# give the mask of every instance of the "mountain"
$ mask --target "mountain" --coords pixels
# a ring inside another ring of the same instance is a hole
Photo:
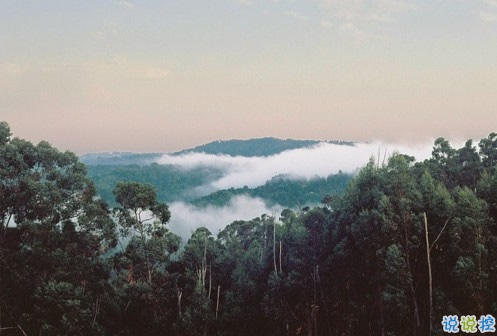
[[[272,137],[267,137],[263,138],[259,138],[246,140],[220,140],[181,151],[173,154],[183,154],[195,152],[201,152],[209,154],[252,157],[269,156],[277,154],[287,150],[310,147],[322,142],[344,145],[353,145],[353,142],[341,141],[328,141],[310,140],[280,139]]]
[[[113,189],[118,181],[134,181],[154,185],[160,200],[170,203],[175,201],[188,202],[201,207],[210,205],[225,206],[234,196],[243,195],[260,198],[269,204],[279,204],[283,206],[294,208],[319,203],[324,196],[341,193],[347,185],[350,175],[342,174],[308,180],[300,178],[285,176],[281,176],[275,171],[273,179],[258,187],[230,188],[220,190],[214,187],[216,182],[226,176],[229,172],[228,166],[209,163],[188,167],[176,164],[158,164],[159,159],[163,157],[164,153],[106,152],[85,154],[80,160],[88,166],[89,174],[95,183],[98,194],[110,204],[115,205],[114,200]],[[268,137],[259,139],[215,141],[207,144],[169,154],[169,156],[177,156],[200,153],[250,158],[271,156],[290,150],[312,147],[322,142],[315,140],[308,140],[280,139]],[[352,145],[355,143],[342,141],[326,142],[341,145]]]
[[[201,145],[191,148],[168,154],[173,155],[179,155],[191,153],[203,153],[217,155],[242,156],[248,157],[269,156],[281,153],[287,150],[310,147],[322,142],[324,142],[341,145],[353,145],[355,142],[347,141],[328,141],[310,140],[280,139],[271,137],[240,140],[235,139],[229,140],[220,140]],[[128,165],[133,164],[142,166],[150,164],[157,161],[164,153],[144,153],[122,152],[99,152],[85,154],[80,157],[81,161],[87,165]]]
[[[144,153],[122,152],[98,152],[94,153],[89,153],[85,154],[80,157],[80,161],[88,166],[103,165],[139,165],[141,166],[150,164],[156,162],[159,157],[164,154],[160,153]]]
[[[269,180],[264,185],[253,188],[244,187],[242,188],[232,188],[220,190],[194,200],[191,203],[197,206],[203,207],[211,205],[218,206],[225,206],[236,196],[243,195],[260,198],[270,205],[280,205],[287,208],[301,208],[307,205],[315,205],[321,203],[326,196],[335,196],[343,193],[346,189],[352,175],[340,172],[337,174],[332,174],[325,178],[321,177],[315,177],[309,180],[303,179],[293,179],[286,176],[276,176]]]

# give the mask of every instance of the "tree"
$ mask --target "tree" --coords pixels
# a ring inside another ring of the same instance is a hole
[[[119,182],[113,191],[120,206],[115,211],[121,231],[121,239],[128,241],[126,247],[122,246],[121,252],[116,254],[114,258],[115,269],[118,274],[115,285],[121,296],[128,327],[133,334],[146,332],[152,335],[159,334],[163,330],[171,327],[175,315],[170,309],[176,301],[176,291],[173,285],[175,276],[168,272],[171,255],[179,249],[180,238],[168,230],[166,225],[171,216],[167,204],[159,202],[153,186],[134,182]]]
[[[66,331],[74,335],[102,334],[106,324],[97,308],[108,291],[106,281],[108,273],[100,258],[116,243],[114,227],[107,205],[96,197],[95,188],[86,173],[86,168],[73,153],[59,151],[43,140],[37,145],[18,138],[11,139],[8,124],[1,122],[0,130],[0,324],[6,327],[17,326],[22,333],[62,335]]]
[[[497,133],[492,131],[487,138],[483,139],[479,142],[480,154],[482,158],[483,166],[488,170],[494,169],[497,164]]]

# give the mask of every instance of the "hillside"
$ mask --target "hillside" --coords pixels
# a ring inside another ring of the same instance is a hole
[[[272,179],[261,186],[254,188],[233,188],[220,190],[203,197],[193,200],[191,203],[198,206],[206,206],[210,205],[221,206],[227,205],[234,196],[243,195],[264,199],[268,204],[273,205],[278,204],[287,208],[298,209],[309,205],[314,206],[320,204],[326,196],[339,195],[345,191],[352,175],[340,173],[338,174],[332,174],[325,178],[316,177],[312,179],[308,180],[303,179],[297,180],[282,176],[276,176]]]
[[[272,137],[267,137],[263,138],[259,138],[246,140],[221,140],[212,142],[189,149],[184,150],[174,154],[182,154],[194,152],[201,152],[209,154],[252,157],[261,156],[269,156],[277,154],[287,150],[310,147],[316,145],[323,141],[315,140],[305,140],[285,139],[285,140]],[[353,142],[341,141],[324,141],[324,142],[342,145],[353,145]]]
[[[203,153],[217,155],[242,156],[248,157],[269,156],[281,153],[288,150],[310,147],[322,142],[340,145],[353,145],[355,142],[347,141],[327,141],[309,140],[281,139],[270,137],[244,140],[231,139],[233,140],[220,140],[172,153],[167,153],[170,155],[181,155],[191,153]],[[96,153],[88,153],[81,156],[80,160],[87,165],[128,165],[132,164],[141,165],[148,165],[158,160],[164,153],[145,153],[123,152],[98,152]]]
[[[214,187],[215,182],[228,174],[227,168],[208,164],[188,168],[178,165],[157,163],[164,154],[156,153],[109,152],[84,154],[80,160],[88,166],[89,175],[96,184],[98,194],[110,204],[115,205],[114,196],[112,192],[117,182],[122,181],[134,181],[152,184],[157,189],[159,200],[170,203],[176,201],[187,202],[204,207],[208,205],[223,206],[227,204],[233,196],[244,195],[260,198],[269,204],[278,204],[291,208],[297,208],[301,206],[318,204],[325,195],[341,193],[345,189],[350,176],[345,174],[334,176],[308,179],[284,177],[275,172],[273,179],[260,186],[251,188],[236,188],[232,187],[220,188]],[[204,153],[214,155],[223,155],[248,158],[267,157],[295,149],[306,148],[314,146],[320,142],[316,140],[301,140],[268,138],[258,139],[217,141],[167,155],[174,156],[186,156],[193,153]],[[352,142],[337,141],[328,143],[343,145],[353,145]]]

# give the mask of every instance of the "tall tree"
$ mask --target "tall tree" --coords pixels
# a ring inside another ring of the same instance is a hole
[[[121,234],[122,245],[127,242],[115,256],[115,269],[118,275],[115,283],[122,300],[122,309],[125,313],[127,325],[133,335],[145,332],[151,335],[159,334],[164,330],[170,329],[176,315],[170,308],[176,306],[177,295],[174,283],[175,275],[168,272],[171,256],[179,249],[180,238],[168,230],[166,225],[171,215],[167,205],[158,201],[155,189],[151,185],[132,182],[121,182],[116,185],[114,193],[120,207],[115,209]]]
[[[96,307],[109,292],[106,282],[108,274],[101,258],[116,242],[113,222],[106,204],[96,198],[95,189],[86,174],[86,168],[73,153],[59,151],[43,141],[36,145],[18,138],[10,139],[10,131],[6,123],[0,123],[0,294],[0,324],[6,327],[17,326],[23,333],[61,335],[69,332],[74,335],[102,334],[107,323]]]

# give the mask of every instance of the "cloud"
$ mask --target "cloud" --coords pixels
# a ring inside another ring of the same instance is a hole
[[[129,10],[133,9],[134,7],[133,3],[129,2],[131,1],[126,1],[124,0],[122,1],[118,1],[118,4],[123,7]]]
[[[378,150],[384,155],[390,155],[396,150],[400,152],[414,156],[420,161],[431,156],[432,145],[427,145],[412,147],[387,144],[379,142],[368,144],[358,144],[351,146],[321,143],[313,147],[290,150],[268,157],[249,157],[221,155],[214,155],[202,153],[190,153],[177,156],[171,155],[164,155],[157,162],[161,164],[171,164],[187,169],[203,166],[215,167],[224,171],[224,176],[203,188],[211,192],[215,190],[246,186],[255,187],[263,184],[274,176],[282,174],[302,178],[311,178],[317,176],[325,177],[331,174],[341,171],[350,173],[365,165],[372,156],[377,156]]]
[[[181,155],[164,155],[158,163],[175,165],[184,169],[191,169],[195,167],[204,166],[215,167],[224,170],[224,176],[205,188],[210,188],[209,192],[216,190],[244,186],[255,187],[263,184],[276,175],[283,174],[300,178],[311,178],[317,176],[325,177],[340,170],[344,172],[354,172],[365,165],[372,156],[379,157],[380,164],[395,152],[415,156],[418,161],[431,157],[432,145],[428,144],[413,146],[387,144],[382,142],[356,144],[352,146],[321,143],[313,147],[290,150],[268,157],[248,157],[221,155],[214,155],[202,153],[189,153]],[[221,207],[212,206],[198,207],[181,202],[174,202],[170,204],[171,215],[170,230],[182,237],[184,243],[190,236],[197,227],[206,227],[215,235],[227,225],[236,220],[249,220],[264,214],[278,217],[284,207],[278,205],[269,207],[263,200],[242,195],[233,197],[228,205]]]
[[[13,76],[15,76],[22,75],[25,71],[24,67],[19,64],[13,63],[0,63],[0,75]]]
[[[378,40],[388,40],[384,35],[376,33],[382,30],[382,27],[395,21],[399,14],[413,10],[417,7],[413,3],[405,0],[315,0],[322,9],[326,16],[321,21],[321,26],[327,28],[335,26],[339,33],[349,36],[355,41]]]
[[[341,34],[346,35],[356,40],[368,40],[378,38],[374,35],[366,32],[360,29],[355,25],[353,23],[347,22],[349,23],[344,23],[338,26],[338,30]]]
[[[286,15],[290,17],[294,18],[298,20],[304,21],[308,21],[309,19],[309,17],[302,15],[294,11],[286,11],[285,14]]]
[[[111,90],[107,88],[101,87],[96,87],[98,88],[93,88],[88,91],[87,94],[89,100],[92,101],[104,101],[112,99],[114,96],[114,92]]]
[[[155,64],[138,62],[122,55],[117,55],[108,59],[100,59],[97,61],[85,63],[82,66],[85,72],[94,76],[98,76],[100,78],[105,78],[133,80],[162,80],[168,78],[172,75],[172,71],[165,64]]]
[[[150,69],[145,72],[144,77],[147,79],[153,79],[157,80],[160,79],[164,79],[170,76],[170,72],[168,69],[162,68],[152,68],[154,69]]]
[[[327,20],[321,20],[320,23],[321,26],[326,28],[330,28],[334,26],[334,25],[331,21]]]
[[[497,22],[497,13],[493,12],[484,11],[480,11],[478,14],[483,21],[487,23]]]
[[[497,8],[497,0],[483,0],[483,2],[488,6],[485,6],[486,8],[477,12],[481,20],[486,23],[492,23],[497,22],[497,12],[493,11]]]
[[[194,230],[199,227],[205,227],[210,230],[213,235],[216,235],[225,227],[236,220],[250,220],[265,214],[278,217],[283,208],[279,206],[268,207],[261,199],[244,196],[238,196],[233,198],[227,206],[219,207],[209,206],[205,208],[201,208],[179,202],[170,203],[171,220],[168,225],[171,231],[179,235],[183,238],[184,244]]]
[[[238,0],[238,3],[241,5],[251,5],[255,2],[252,0]]]
[[[497,0],[484,0],[484,2],[488,5],[492,7],[497,7]]]
[[[414,4],[401,0],[372,0],[368,1],[364,0],[319,0],[321,6],[328,10],[328,12],[331,16],[348,22],[355,21],[368,21],[387,22],[392,21],[395,15],[415,8]]]

